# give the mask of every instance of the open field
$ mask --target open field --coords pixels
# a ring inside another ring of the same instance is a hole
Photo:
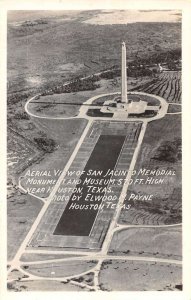
[[[75,292],[86,290],[79,286],[68,283],[61,281],[51,280],[45,280],[33,281],[35,280],[28,281],[28,280],[24,282],[22,281],[16,281],[8,284],[8,290],[11,291],[15,292],[20,291],[38,291],[36,292],[43,291],[71,291]]]
[[[70,276],[84,272],[85,272],[89,269],[93,268],[96,264],[98,262],[94,261],[75,261],[75,259],[68,262],[58,262],[47,264],[49,263],[39,264],[35,264],[27,266],[27,272],[38,276],[47,277],[61,277]],[[26,269],[24,265],[23,267],[25,269]]]
[[[142,175],[138,174],[140,169],[155,170],[161,171],[164,170],[170,170],[175,172],[174,176],[165,175],[161,176],[151,175],[149,177],[154,180],[162,178],[163,180],[162,184],[158,184],[154,182],[151,184],[147,183],[141,185],[137,183],[130,185],[127,194],[126,201],[131,204],[131,209],[128,211],[122,210],[119,220],[120,223],[127,224],[146,224],[151,225],[180,223],[182,214],[181,187],[181,115],[166,115],[163,119],[154,121],[149,123],[144,137],[135,168],[137,173],[132,179],[142,179],[147,180],[148,176]],[[128,201],[131,193],[138,194],[154,195],[151,201]]]
[[[180,138],[181,136],[181,115],[176,115],[172,116],[168,115],[163,118],[149,123],[148,126],[143,142],[143,146],[150,145],[154,148],[164,140],[173,140],[176,138]],[[143,161],[143,156],[144,154],[141,153],[143,151],[140,151],[140,157],[142,160],[140,162],[138,158],[138,163],[141,165]],[[152,154],[150,153],[148,160],[151,158]]]
[[[145,262],[125,261],[125,259],[122,261],[116,261],[108,260],[103,262],[102,267],[100,274],[100,285],[102,290],[111,291],[140,291],[175,290],[175,285],[180,283],[182,272],[181,267],[176,265],[172,265],[163,263],[149,262]]]
[[[7,215],[8,233],[7,237],[8,241],[7,246],[8,244],[8,260],[12,259],[16,253],[20,245],[28,232],[30,228],[37,216],[42,206],[42,203],[38,200],[28,195],[23,195],[17,194],[8,199],[7,206]]]
[[[75,258],[75,256],[83,256],[81,255],[74,255],[69,253],[67,254],[49,254],[33,253],[26,253],[22,255],[21,260],[23,262],[34,261],[34,262],[36,261],[56,259],[60,259],[64,258],[73,257]]]
[[[58,117],[74,117],[78,115],[80,105],[77,106],[69,104],[63,104],[65,103],[59,104],[52,104],[46,103],[48,104],[38,102],[38,104],[36,103],[30,103],[29,108],[30,106],[30,112],[34,114],[36,115],[34,116],[40,116],[53,118]]]
[[[181,233],[182,227],[174,227],[160,228],[154,227],[156,228],[131,228],[122,230],[115,233],[110,246],[110,252],[115,255],[120,255],[124,254],[129,255],[133,255],[137,256],[137,255],[162,257],[165,258],[170,257],[174,259],[181,259],[181,255],[182,255],[181,251],[182,247],[181,242]]]
[[[168,113],[181,113],[182,109],[181,105],[177,105],[169,104],[168,111]]]

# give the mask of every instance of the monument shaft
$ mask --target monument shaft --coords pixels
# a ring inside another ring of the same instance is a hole
[[[121,102],[126,103],[128,103],[127,94],[127,78],[126,61],[126,46],[124,41],[122,44],[122,55],[121,72]]]

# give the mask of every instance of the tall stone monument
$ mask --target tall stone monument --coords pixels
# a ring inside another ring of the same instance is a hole
[[[122,54],[121,58],[122,56],[121,71],[121,102],[124,103],[128,103],[127,94],[127,77],[126,60],[126,47],[125,42],[122,42]]]

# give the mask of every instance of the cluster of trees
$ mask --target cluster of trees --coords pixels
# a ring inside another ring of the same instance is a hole
[[[22,26],[33,26],[37,25],[48,24],[48,22],[44,20],[40,19],[38,20],[36,20],[32,21],[28,20],[22,23]]]
[[[153,72],[147,67],[146,67],[143,65],[129,65],[127,71],[127,76],[132,77],[150,76],[151,76]],[[107,79],[107,80],[116,78],[121,76],[121,70],[118,66],[118,68],[114,68],[111,70],[102,72],[99,76],[95,76],[97,77],[97,80],[103,79]]]
[[[160,161],[164,161],[173,163],[176,162],[181,159],[182,154],[181,145],[181,140],[182,139],[178,138],[172,141],[163,141],[160,146],[156,149],[154,156],[152,158]]]
[[[112,117],[113,115],[113,113],[104,113],[99,110],[101,109],[89,109],[87,113],[88,116],[97,117]]]
[[[153,72],[155,71],[157,72],[156,70],[152,70],[147,67],[143,64],[130,64],[129,66],[128,64],[127,75],[129,77],[136,77],[134,78],[148,76],[153,76]],[[97,80],[104,79],[113,79],[121,76],[121,70],[118,66],[118,69],[116,68],[112,70],[106,71],[102,73],[99,75]]]
[[[139,114],[134,113],[130,113],[129,116],[134,117],[152,117],[156,115],[157,113],[157,111],[151,110],[147,110],[143,113]]]
[[[99,75],[99,79],[115,79],[113,78],[117,77],[121,75],[121,70],[119,69],[116,69],[112,70],[106,71],[102,73]]]
[[[26,99],[32,94],[31,91],[26,92],[28,91],[20,93],[19,92],[17,93],[8,94],[7,99],[7,103],[10,104],[15,104],[25,99]]]
[[[37,144],[40,149],[46,152],[50,153],[54,151],[56,147],[56,142],[52,139],[45,137],[38,137],[34,138],[35,143]]]
[[[153,72],[148,68],[147,69],[144,65],[141,65],[137,66],[133,66],[128,68],[127,71],[127,75],[130,77],[134,77],[138,78],[136,77],[152,76]]]
[[[177,212],[172,214],[171,212],[170,216],[165,220],[165,224],[169,224],[180,223],[182,222],[182,212],[179,210],[177,210]]]
[[[22,37],[27,35],[31,35],[37,32],[42,32],[48,26],[48,22],[46,20],[40,19],[38,20],[36,20],[32,21],[28,20],[22,23],[21,26],[16,27],[9,24],[8,36],[12,37],[13,36],[18,37]]]
[[[25,112],[19,112],[14,115],[15,119],[28,120],[30,119],[29,115]]]
[[[91,77],[84,79],[79,79],[79,78],[71,82],[66,85],[60,85],[52,88],[52,89],[42,92],[42,96],[50,94],[69,93],[82,91],[93,90],[100,87],[100,85],[95,83],[99,79],[95,76],[91,76]]]
[[[167,51],[162,51],[164,50],[157,51],[153,54],[148,57],[137,57],[136,59],[129,63],[130,67],[132,65],[136,66],[137,65],[143,64],[148,65],[162,63],[167,63],[170,61],[179,61],[181,58],[181,50],[182,49],[179,48],[175,49]]]
[[[134,64],[136,65],[132,65],[128,66],[127,72],[127,76],[132,77],[150,76],[151,76],[153,72],[147,67],[144,67],[146,66],[140,64],[138,65]],[[107,71],[109,72],[104,72],[99,75],[99,78],[102,79],[114,79],[116,77],[120,77],[121,75],[121,70],[118,66],[118,69],[116,68],[112,70]]]

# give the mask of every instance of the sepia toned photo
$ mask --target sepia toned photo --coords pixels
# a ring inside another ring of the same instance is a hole
[[[7,287],[8,292],[45,291],[113,292],[118,291],[162,291],[181,292],[183,288],[182,271],[182,70],[182,11],[173,9],[166,10],[101,9],[97,10],[8,10],[7,15],[7,270],[8,274]]]

